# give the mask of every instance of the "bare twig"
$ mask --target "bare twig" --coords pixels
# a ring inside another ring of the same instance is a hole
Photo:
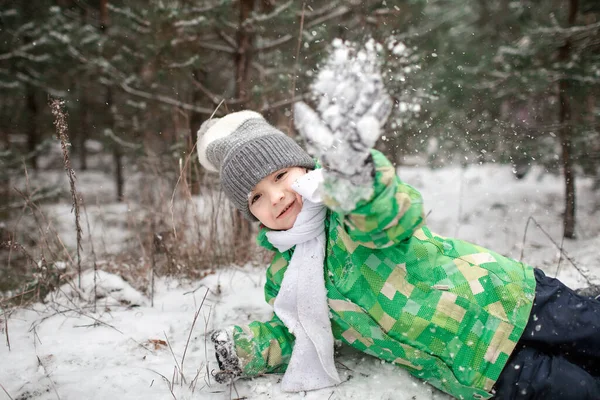
[[[173,391],[173,385],[171,381],[169,381],[169,379],[162,374],[158,372],[151,369],[149,369],[150,371],[155,373],[161,377],[162,377],[165,382],[166,382],[173,399],[177,400],[177,399]]]
[[[189,291],[183,293],[183,295],[193,294],[200,289],[204,287],[211,293],[214,294],[207,285],[203,284],[200,284],[196,289]]]
[[[211,375],[209,369],[208,354],[207,337],[208,339],[207,333],[206,335],[208,325],[212,311],[212,307],[209,307],[209,312],[208,317],[205,317],[205,324],[204,329],[205,333],[204,338],[205,358],[206,370],[206,376],[208,380],[207,383],[210,387],[211,382],[210,381],[210,377]]]
[[[522,249],[521,254],[519,260],[521,262],[524,256],[525,244],[529,223],[531,220],[535,224],[554,245],[560,252],[562,256],[564,256],[579,273],[586,281],[589,285],[593,285],[588,277],[576,264],[572,258],[567,255],[562,246],[559,246],[556,242],[544,229],[535,219],[533,216],[530,216],[527,221],[524,232],[523,236],[522,245]]]
[[[66,118],[66,113],[63,111],[64,101],[57,99],[50,99],[50,106],[55,119],[54,124],[56,128],[57,136],[61,143],[61,147],[63,155],[63,162],[70,184],[70,188],[71,192],[73,209],[75,213],[75,222],[77,241],[77,247],[78,283],[78,287],[81,288],[81,256],[80,252],[82,248],[82,230],[80,224],[80,220],[79,201],[75,184],[76,180],[75,172],[71,166],[68,149],[70,145],[68,134],[68,126]]]
[[[201,310],[209,291],[208,288],[207,290],[202,300],[202,301],[195,314],[193,320],[188,336],[184,350],[182,357],[181,364],[181,374],[183,375],[184,369],[183,371],[185,357],[189,343],[193,330],[199,314]]]
[[[98,272],[96,256],[93,243],[87,210],[85,203],[82,196],[81,203],[82,203],[87,225],[88,235],[89,240],[91,248],[91,252],[93,261],[94,281],[94,312],[96,312],[97,300],[97,270]]]
[[[170,205],[172,224],[173,232],[176,239],[177,239],[177,233],[175,225],[174,216],[174,200],[176,192],[177,187],[183,176],[187,170],[189,163],[190,158],[194,151],[196,143],[194,143],[191,150],[187,156],[185,160],[183,168],[181,168],[179,176],[174,188],[171,198]],[[212,119],[222,104],[223,104],[224,100],[221,101],[216,107],[213,111],[209,119]]]
[[[171,345],[167,335],[166,336],[166,332],[163,331],[164,336],[170,351],[172,355],[175,362],[175,366],[180,372],[181,370],[181,369],[178,362]]]
[[[9,350],[10,351],[11,351],[10,338],[9,339],[8,321],[9,315],[7,314],[6,313],[4,319],[5,327],[6,343]]]
[[[340,365],[341,366],[345,369],[353,372],[358,373],[364,377],[369,377],[369,375],[362,372],[353,370],[338,360],[335,360],[335,363]]]
[[[5,248],[12,251],[13,250],[18,250],[22,255],[26,257],[26,259],[34,265],[37,265],[36,261],[33,258],[25,248],[19,243],[15,241],[7,241],[5,242],[0,242],[0,248]]]
[[[56,230],[48,220],[45,215],[35,202],[34,203],[29,195],[24,193],[16,187],[13,187],[13,190],[19,194],[24,200],[26,204],[25,206],[30,208],[39,229],[42,231],[42,227],[47,227],[46,230],[51,230],[58,241],[65,255],[71,264],[74,264],[71,255],[65,245],[60,236]],[[36,210],[41,216],[43,221],[38,220]],[[46,241],[46,236],[42,233],[42,238]],[[50,245],[46,242],[47,247],[50,248]],[[26,177],[27,175],[27,171],[25,171]]]
[[[10,400],[14,400],[10,395],[8,392],[0,382],[0,388],[2,388],[2,389],[8,397],[9,399]]]
[[[53,388],[57,398],[60,400],[60,396],[57,390],[54,382],[50,376],[50,374],[51,373],[47,372],[47,369],[42,362],[39,356],[36,355],[39,365],[42,367],[46,376],[50,382]]]
[[[561,264],[561,262],[563,258],[563,251],[562,251],[564,244],[565,236],[563,235],[561,239],[560,249],[561,249],[559,257],[557,264],[557,268],[554,276],[557,277],[558,275]]]
[[[192,395],[195,391],[195,390],[200,373],[202,371],[202,367],[201,367],[197,369],[197,372],[195,376],[191,382],[189,387],[192,391]]]

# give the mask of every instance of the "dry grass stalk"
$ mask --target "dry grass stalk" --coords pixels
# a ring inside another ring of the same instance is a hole
[[[39,364],[42,368],[46,377],[50,382],[53,389],[56,395],[56,396],[59,400],[61,399],[56,387],[56,386],[52,378],[51,377],[49,372],[47,372],[47,368],[46,367],[42,362],[39,356],[36,356]]]
[[[4,317],[4,321],[5,329],[4,328],[6,339],[6,343],[9,351],[11,351],[10,339],[9,335],[8,324],[8,320],[10,316],[10,314],[9,313],[5,313]]]
[[[78,280],[78,287],[81,288],[81,256],[80,252],[82,249],[82,231],[80,223],[79,201],[76,188],[76,177],[75,172],[71,166],[68,148],[70,145],[68,134],[68,126],[65,112],[63,111],[64,101],[59,99],[50,99],[50,106],[55,119],[54,123],[57,135],[61,143],[61,147],[63,155],[63,162],[70,184],[70,188],[71,192],[73,209],[75,213],[75,223],[77,242],[76,250],[77,254]]]
[[[186,343],[182,357],[181,364],[181,373],[183,376],[183,370],[185,357],[189,344],[193,330],[197,320],[199,314],[203,306],[209,291],[208,287],[207,289],[201,303],[196,312],[194,316],[192,324],[190,328],[190,329]]]
[[[88,236],[90,244],[93,263],[94,279],[93,277],[94,293],[94,312],[96,312],[97,304],[97,270],[98,272],[96,256],[93,243],[89,221],[89,218],[87,213],[87,209],[83,200],[83,197],[81,197],[81,202],[83,206],[88,232]]]
[[[13,398],[4,387],[0,382],[0,388],[2,388],[2,389],[7,396],[8,396],[9,400],[14,400]]]

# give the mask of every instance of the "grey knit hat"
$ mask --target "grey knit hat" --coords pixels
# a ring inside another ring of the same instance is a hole
[[[248,206],[248,195],[256,185],[265,177],[280,169],[290,167],[305,167],[311,169],[315,167],[315,161],[292,139],[271,125],[258,113],[251,111],[242,111],[229,114],[222,118],[215,118],[205,121],[199,129],[197,148],[199,160],[202,166],[211,171],[219,172],[222,189],[227,196],[248,220],[257,220],[251,213]]]

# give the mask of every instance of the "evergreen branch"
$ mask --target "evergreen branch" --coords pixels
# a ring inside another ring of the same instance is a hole
[[[310,5],[306,5],[308,10],[304,12],[305,18],[308,19],[315,17],[321,16],[328,13],[332,10],[336,9],[339,5],[339,1],[335,0],[337,1],[332,1],[328,3],[320,9],[314,10]],[[299,18],[302,14],[302,11],[295,13]]]
[[[184,68],[194,64],[198,59],[200,57],[197,55],[193,55],[187,60],[183,62],[178,63],[176,62],[170,64],[166,67],[173,69],[180,68]]]
[[[351,11],[350,8],[346,7],[347,6],[343,6],[332,10],[334,11],[329,14],[325,15],[319,18],[317,18],[306,25],[306,29],[310,28],[317,25],[324,23],[332,19],[341,17],[347,14]]]
[[[18,72],[14,75],[19,81],[39,88],[49,94],[53,97],[67,97],[69,92],[59,90],[51,87],[41,81],[28,76],[22,72]]]
[[[174,23],[173,26],[177,28],[182,28],[195,27],[204,22],[207,20],[204,16],[199,16],[195,18],[190,20],[179,20]]]
[[[222,30],[218,30],[217,33],[219,37],[223,40],[230,46],[233,48],[235,48],[237,47],[237,43],[236,42],[232,37],[228,35]]]
[[[236,52],[237,51],[233,48],[220,45],[216,44],[200,42],[198,44],[199,48],[203,48],[216,51],[225,52],[231,54],[235,54]]]
[[[579,33],[587,33],[595,30],[600,29],[600,21],[595,23],[586,25],[577,25],[564,28],[560,26],[548,27],[542,27],[534,29],[531,32],[534,34],[544,34],[559,35],[563,36],[567,38]]]
[[[289,1],[277,7],[271,12],[267,14],[260,14],[255,12],[254,11],[250,17],[243,21],[242,26],[244,28],[252,24],[267,21],[277,16],[287,9],[293,4],[293,0],[289,0]]]
[[[135,89],[131,87],[124,81],[120,83],[120,87],[126,92],[133,95],[143,98],[160,102],[166,104],[175,106],[185,110],[192,111],[208,115],[212,114],[213,110],[211,109],[196,106],[177,100],[164,95],[148,93],[141,90]]]
[[[279,101],[272,103],[271,104],[267,103],[261,107],[260,112],[263,113],[270,111],[277,108],[293,104],[299,101],[304,101],[310,99],[311,96],[310,93],[304,93],[304,94],[296,96],[292,98]]]
[[[257,46],[256,49],[257,52],[266,52],[266,51],[275,49],[275,48],[284,44],[288,42],[294,38],[294,36],[289,34],[286,35],[280,38],[267,42],[260,46]]]
[[[151,26],[150,22],[137,15],[128,8],[124,9],[117,7],[110,3],[108,3],[107,8],[114,13],[122,15],[128,18],[132,21],[141,26],[147,28]]]

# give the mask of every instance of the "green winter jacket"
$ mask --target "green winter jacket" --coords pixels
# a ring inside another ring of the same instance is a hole
[[[336,339],[366,353],[400,366],[439,389],[459,399],[478,399],[492,397],[489,393],[523,332],[529,317],[535,292],[535,281],[532,267],[470,243],[437,235],[426,228],[420,192],[399,180],[391,163],[379,152],[371,151],[376,169],[373,198],[359,204],[352,213],[345,215],[330,210],[326,222],[327,246],[324,272],[333,332]],[[246,326],[235,326],[233,332],[235,347],[245,377],[272,372],[284,372],[291,355],[294,338],[275,314],[269,322],[253,322]],[[267,228],[262,228],[258,238],[260,244],[276,253],[268,270],[265,288],[266,301],[273,305],[293,250],[281,253],[272,248],[266,237]],[[336,208],[332,201],[324,200],[331,210]]]

